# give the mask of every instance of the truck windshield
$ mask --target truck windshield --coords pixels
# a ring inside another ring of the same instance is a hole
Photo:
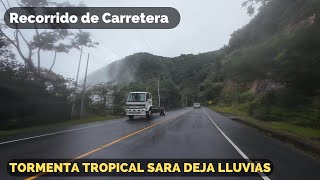
[[[146,94],[144,93],[131,93],[128,95],[127,102],[144,102],[146,101],[145,97],[146,99]]]

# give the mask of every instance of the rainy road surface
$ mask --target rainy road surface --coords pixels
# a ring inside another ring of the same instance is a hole
[[[1,180],[10,179],[25,179],[21,177],[13,177],[7,174],[6,169],[7,162],[12,159],[30,159],[34,158],[41,159],[75,159],[73,158],[97,159],[110,158],[131,159],[135,158],[140,159],[167,159],[172,158],[176,159],[180,158],[189,159],[242,159],[246,157],[253,159],[268,159],[272,161],[274,165],[274,172],[268,177],[206,177],[202,178],[196,177],[87,177],[41,177],[36,178],[49,180],[54,179],[114,179],[118,180],[127,179],[175,179],[214,179],[231,180],[244,179],[253,180],[257,179],[290,180],[313,180],[320,176],[320,162],[309,157],[298,151],[286,144],[265,135],[257,130],[229,119],[207,108],[195,109],[189,108],[168,112],[165,117],[155,116],[153,120],[149,121],[142,119],[128,120],[127,118],[75,126],[62,129],[58,129],[40,133],[0,139],[0,160],[1,164],[0,177]]]

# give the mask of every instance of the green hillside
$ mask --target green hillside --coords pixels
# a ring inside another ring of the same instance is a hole
[[[320,0],[272,0],[259,9],[259,13],[255,16],[249,24],[236,31],[232,35],[228,45],[216,51],[195,55],[183,55],[173,58],[160,57],[145,53],[138,53],[127,57],[120,61],[115,62],[89,76],[90,83],[98,83],[93,80],[107,81],[114,80],[128,92],[133,89],[138,90],[148,90],[155,93],[156,80],[160,79],[162,84],[167,87],[162,87],[162,92],[165,104],[170,108],[185,106],[185,100],[188,99],[188,106],[197,101],[210,105],[216,105],[226,107],[233,107],[254,117],[267,121],[284,121],[320,129],[320,71],[320,24],[319,20]]]

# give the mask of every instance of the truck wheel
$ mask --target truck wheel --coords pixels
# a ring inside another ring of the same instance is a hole
[[[130,120],[133,120],[134,118],[134,116],[132,115],[130,115],[128,116]]]
[[[160,116],[165,116],[165,110],[163,109],[161,110],[160,111]]]
[[[150,120],[152,119],[153,115],[152,109],[149,109],[149,110],[146,115],[147,119]]]

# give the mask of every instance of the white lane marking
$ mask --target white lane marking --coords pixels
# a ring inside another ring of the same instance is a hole
[[[27,140],[43,137],[59,134],[75,131],[80,130],[92,128],[105,125],[117,123],[124,121],[126,120],[119,120],[117,121],[104,123],[102,124],[95,125],[79,128],[72,129],[63,131],[61,131],[50,133],[34,136],[18,139],[2,142],[0,142],[0,145],[7,144],[11,143],[16,142]]]
[[[72,129],[61,131],[50,133],[34,136],[18,139],[2,142],[0,142],[0,145],[7,144],[11,143],[16,142],[27,140],[43,137],[48,136],[59,134],[75,131],[80,130],[92,128],[105,125],[117,123],[124,121],[125,120],[119,120],[117,121],[104,123],[102,124],[95,125],[79,128]]]
[[[203,110],[207,116],[213,124],[218,130],[227,140],[237,151],[247,162],[252,163],[252,161],[238,146],[224,133],[212,119],[208,114],[204,108],[203,109]],[[259,173],[259,175],[263,178],[261,179],[267,180],[271,180],[270,178],[263,173]]]

